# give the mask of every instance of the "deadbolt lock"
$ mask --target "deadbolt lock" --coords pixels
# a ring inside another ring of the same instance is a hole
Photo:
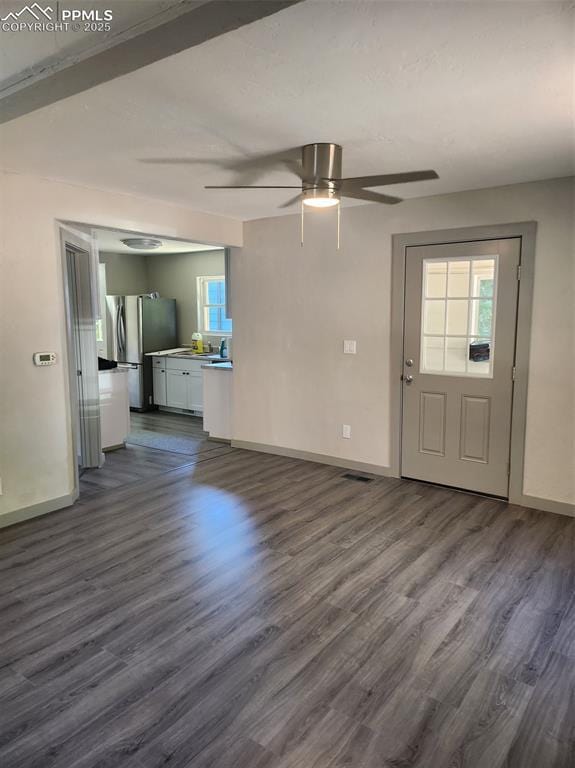
[[[405,365],[408,367],[412,367],[414,363],[413,359],[409,358],[407,360],[406,358]]]

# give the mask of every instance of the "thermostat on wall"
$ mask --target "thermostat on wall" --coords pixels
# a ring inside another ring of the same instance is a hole
[[[46,366],[55,364],[56,360],[56,353],[52,352],[38,352],[33,354],[33,359],[35,366]]]

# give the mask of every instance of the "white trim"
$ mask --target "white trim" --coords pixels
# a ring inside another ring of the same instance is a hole
[[[386,477],[392,477],[391,468],[347,459],[333,456],[279,446],[232,439],[230,447],[282,456],[349,469],[355,470]]]
[[[521,275],[518,298],[515,357],[514,364],[516,371],[512,409],[509,486],[509,502],[520,505],[531,505],[530,499],[540,506],[553,506],[557,503],[523,495],[523,485],[527,400],[529,358],[531,334],[531,310],[533,288],[537,221],[509,223],[398,234],[392,235],[392,282],[390,418],[391,434],[390,456],[392,476],[400,477],[402,392],[404,301],[406,247],[515,238],[521,238],[521,253],[520,257]]]
[[[55,511],[69,507],[75,503],[78,494],[72,493],[61,497],[49,500],[25,507],[0,515],[0,528],[11,526]]]
[[[548,499],[545,499],[529,495],[521,495],[514,500],[513,504],[541,511],[575,518],[575,504]]]

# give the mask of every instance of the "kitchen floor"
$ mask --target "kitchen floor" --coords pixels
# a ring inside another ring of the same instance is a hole
[[[139,482],[155,475],[183,466],[190,466],[207,459],[228,452],[231,448],[224,443],[210,440],[208,434],[204,432],[201,417],[156,411],[142,413],[130,412],[131,430],[125,448],[107,452],[105,462],[102,468],[83,472],[80,479],[80,499],[108,490]]]
[[[0,539],[2,634],[0,646],[0,764],[5,768],[161,768],[301,768],[306,767],[409,768],[573,768],[575,751],[575,520],[403,480],[380,478],[361,483],[335,467],[225,447],[187,457],[190,464],[161,470],[116,489],[104,490],[65,510],[3,530]]]

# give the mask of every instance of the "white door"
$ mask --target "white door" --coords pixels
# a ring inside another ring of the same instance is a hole
[[[166,369],[167,404],[170,407],[184,409],[188,409],[188,398],[187,383],[188,377],[185,371]]]
[[[403,389],[402,476],[504,497],[508,496],[508,487],[514,354],[520,253],[520,238],[412,247],[406,249]]]

